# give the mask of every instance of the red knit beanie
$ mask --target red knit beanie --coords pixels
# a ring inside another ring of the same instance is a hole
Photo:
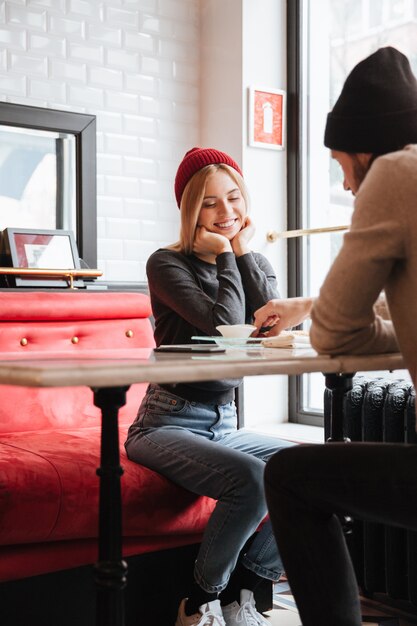
[[[175,194],[178,206],[180,208],[181,199],[186,185],[195,173],[206,166],[213,164],[225,164],[233,168],[243,177],[242,171],[239,166],[230,156],[223,152],[212,148],[206,148],[194,147],[186,153],[178,168],[175,180]]]

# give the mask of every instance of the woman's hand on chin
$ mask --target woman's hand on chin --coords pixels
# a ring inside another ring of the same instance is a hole
[[[196,230],[193,249],[194,254],[198,256],[217,256],[225,252],[232,252],[232,247],[230,242],[227,238],[220,234],[210,232],[203,226],[198,226]]]
[[[253,237],[255,233],[255,227],[251,219],[247,215],[241,230],[237,233],[231,241],[232,249],[236,256],[241,256],[250,252],[249,242]]]

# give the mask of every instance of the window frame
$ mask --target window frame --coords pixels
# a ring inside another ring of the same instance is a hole
[[[305,52],[303,41],[303,16],[308,9],[308,0],[288,0],[287,5],[287,178],[287,217],[288,229],[298,229],[303,227],[302,220],[302,209],[305,191],[302,175],[303,125],[303,110],[302,93],[304,77],[304,71],[303,56]],[[308,412],[302,409],[303,381],[301,376],[290,376],[288,388],[288,409],[291,422],[299,423],[316,426],[323,426],[323,412]],[[304,257],[301,238],[288,239],[287,260],[288,297],[294,297],[302,295],[302,277]]]
[[[79,254],[88,267],[93,268],[97,267],[97,224],[96,159],[96,116],[46,108],[36,107],[4,102],[0,102],[0,125],[73,134],[75,138],[76,152],[76,210],[77,228],[75,233]]]

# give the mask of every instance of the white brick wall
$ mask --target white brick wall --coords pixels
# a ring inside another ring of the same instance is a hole
[[[98,267],[102,269],[106,280],[145,281],[145,260],[154,249],[177,239],[179,214],[173,194],[173,179],[179,160],[187,149],[199,142],[199,0],[0,0],[0,101],[68,110],[97,115],[98,235]]]

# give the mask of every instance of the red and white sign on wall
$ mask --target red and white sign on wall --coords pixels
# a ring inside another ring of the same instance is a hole
[[[249,87],[249,145],[260,147],[280,150],[284,149],[285,91],[274,89]]]

